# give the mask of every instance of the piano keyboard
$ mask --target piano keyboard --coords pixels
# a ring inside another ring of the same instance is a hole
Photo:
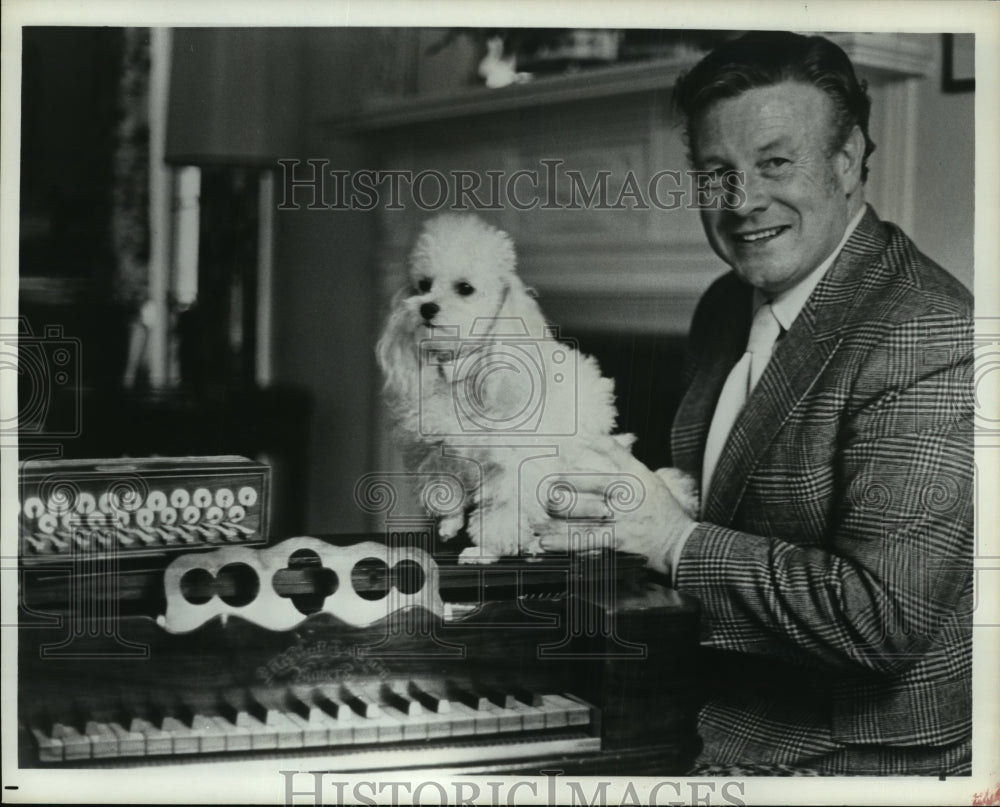
[[[113,711],[79,704],[55,717],[30,720],[27,728],[34,739],[39,762],[50,764],[193,755],[216,755],[292,749],[323,749],[335,753],[362,754],[373,746],[424,745],[431,741],[502,739],[503,735],[542,739],[558,734],[562,749],[595,750],[601,747],[593,723],[594,708],[576,696],[474,686],[453,681],[437,682],[403,680],[374,683],[323,684],[282,689],[256,688],[224,690],[214,694],[199,693],[176,698],[153,696],[144,703],[122,704]]]

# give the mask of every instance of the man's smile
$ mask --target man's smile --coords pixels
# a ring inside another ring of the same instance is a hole
[[[732,237],[735,242],[742,244],[752,244],[766,242],[771,240],[790,228],[786,224],[764,229],[748,230],[733,233]]]

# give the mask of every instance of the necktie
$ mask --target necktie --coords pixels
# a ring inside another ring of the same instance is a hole
[[[707,501],[710,482],[729,434],[750,393],[756,385],[766,367],[781,329],[770,304],[764,304],[756,312],[751,327],[746,351],[731,371],[724,385],[715,410],[707,438],[703,464],[702,483],[702,505]]]

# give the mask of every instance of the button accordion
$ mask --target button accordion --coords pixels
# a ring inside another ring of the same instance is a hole
[[[654,580],[639,557],[606,551],[503,561],[487,566],[458,565],[455,555],[433,554],[431,524],[404,534],[305,536],[267,542],[268,469],[240,458],[23,464],[22,468],[18,690],[20,767],[64,768],[233,766],[234,774],[255,765],[340,772],[429,769],[468,773],[558,770],[588,774],[684,774],[701,748],[695,725],[699,701],[697,604]]]

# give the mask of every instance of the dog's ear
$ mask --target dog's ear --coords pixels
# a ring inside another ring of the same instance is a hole
[[[517,275],[511,275],[505,280],[508,284],[508,291],[505,302],[500,312],[499,317],[519,320],[524,326],[528,335],[534,338],[544,338],[546,334],[547,323],[536,300],[537,294],[534,289],[525,286]]]
[[[412,404],[416,399],[419,377],[419,349],[414,331],[413,318],[403,302],[410,294],[409,288],[402,288],[395,295],[385,327],[376,347],[376,358],[385,378],[384,388],[392,397]]]

